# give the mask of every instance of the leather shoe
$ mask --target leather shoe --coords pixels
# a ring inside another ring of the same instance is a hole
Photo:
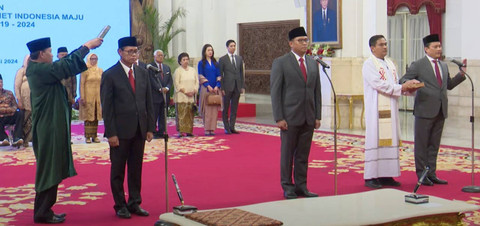
[[[435,184],[428,178],[424,178],[423,182],[420,184],[427,186],[432,186]]]
[[[447,184],[449,183],[445,180],[439,179],[439,178],[435,176],[436,177],[428,177],[429,180],[435,184]]]
[[[299,196],[308,197],[318,197],[318,194],[311,192],[306,189],[304,190],[298,191],[295,193]]]
[[[396,187],[401,186],[401,183],[397,181],[396,181],[391,177],[381,177],[383,178],[378,178],[378,180],[382,186],[392,186]]]
[[[129,208],[129,210],[130,212],[139,216],[149,216],[149,212],[143,209],[139,206],[137,206],[135,207]]]
[[[237,134],[241,134],[239,132],[234,129],[229,130],[232,132],[230,133]]]
[[[66,217],[66,213],[61,213],[59,214],[54,214],[55,217],[60,218],[65,218]]]
[[[295,192],[291,191],[285,191],[284,193],[284,197],[287,199],[295,199],[297,198],[297,194]]]
[[[365,186],[370,188],[377,189],[382,188],[382,186],[379,181],[375,178],[376,179],[371,179],[365,180]]]
[[[228,135],[232,134],[232,132],[230,130],[226,129],[225,130],[225,134],[229,134]]]
[[[50,218],[46,219],[34,219],[34,222],[37,223],[56,224],[59,223],[63,223],[65,220],[65,218],[58,217],[54,215]]]
[[[119,218],[122,218],[127,219],[131,218],[131,214],[130,213],[126,207],[123,207],[117,211],[116,214]]]

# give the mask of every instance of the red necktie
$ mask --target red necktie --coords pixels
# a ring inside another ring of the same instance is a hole
[[[307,81],[307,77],[306,68],[304,63],[304,59],[302,58],[299,59],[300,63],[300,68],[301,70],[305,81]]]
[[[164,75],[161,65],[159,65],[159,70],[162,80],[164,79]]]
[[[131,68],[128,73],[129,77],[129,81],[133,91],[135,94],[135,80],[133,76],[133,72]]]
[[[441,88],[442,84],[442,81],[440,71],[437,60],[431,60],[434,62],[435,66],[435,72],[437,80],[438,83]]]

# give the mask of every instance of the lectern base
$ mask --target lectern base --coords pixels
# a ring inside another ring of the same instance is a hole
[[[473,186],[466,186],[462,188],[463,193],[464,192],[471,193],[480,193],[480,186],[475,186],[471,185]]]
[[[416,204],[428,203],[429,201],[429,196],[425,195],[417,194],[407,194],[409,195],[405,195],[405,202]]]
[[[182,205],[180,206],[175,206],[173,209],[173,213],[179,215],[183,216],[183,215],[191,213],[197,212],[197,207],[188,205]]]

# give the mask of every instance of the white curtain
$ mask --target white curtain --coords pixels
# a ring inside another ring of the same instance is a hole
[[[426,36],[430,33],[429,31],[429,27],[427,15],[426,13],[420,13],[415,15],[409,15],[406,17],[407,21],[407,48],[408,46],[407,54],[407,61],[408,65],[417,60],[425,56],[423,42],[422,38]]]
[[[422,38],[429,34],[428,18],[423,6],[423,10],[419,14],[413,15],[406,13],[401,13],[388,17],[388,44],[389,48],[388,55],[396,64],[399,77],[403,76],[406,71],[406,66],[410,65],[413,62],[425,56]],[[410,96],[407,97],[403,96],[400,102],[400,109],[407,110],[413,110],[414,101],[414,97]]]
[[[404,14],[397,15],[388,17],[388,38],[387,36],[388,43],[388,56],[395,62],[398,71],[398,75],[404,75],[403,61],[403,57],[404,37],[405,37],[404,32]]]

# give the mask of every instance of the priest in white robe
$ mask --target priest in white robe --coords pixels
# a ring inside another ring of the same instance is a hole
[[[399,182],[392,178],[400,176],[399,154],[400,136],[400,126],[398,114],[398,99],[403,94],[409,94],[415,91],[411,84],[420,83],[416,80],[409,80],[409,83],[399,84],[397,79],[399,79],[396,68],[392,61],[386,57],[387,53],[387,43],[384,35],[375,35],[370,38],[369,45],[371,49],[372,55],[364,62],[362,70],[364,85],[364,98],[366,127],[365,144],[365,159],[364,172],[365,186],[376,189],[385,186],[400,186]]]

